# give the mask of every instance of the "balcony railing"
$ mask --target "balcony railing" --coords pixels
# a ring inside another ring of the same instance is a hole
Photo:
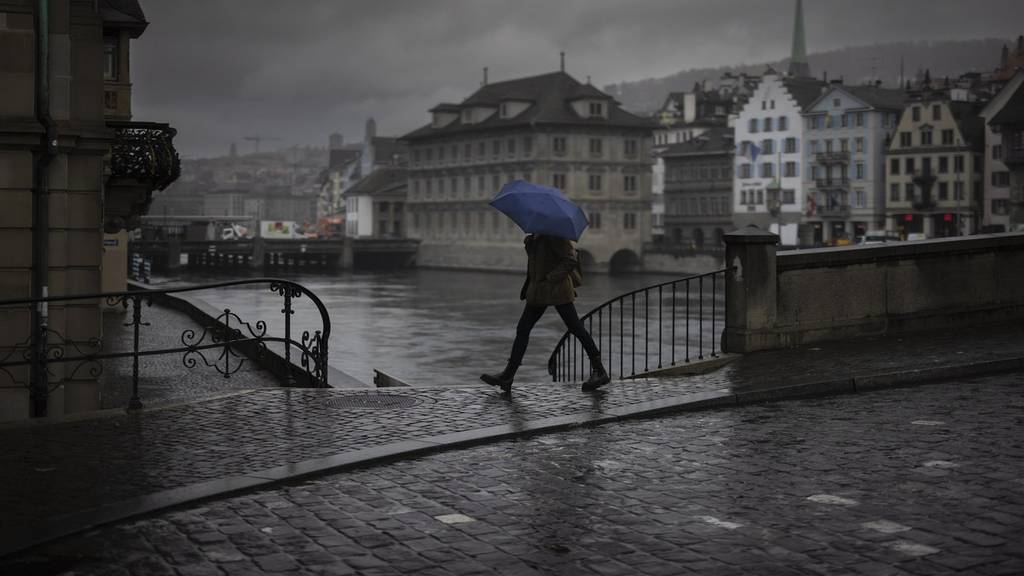
[[[822,190],[827,189],[844,189],[849,187],[849,179],[846,177],[838,177],[836,178],[820,178],[815,180],[815,184],[817,188]]]
[[[831,164],[840,163],[844,164],[850,162],[850,155],[849,151],[829,151],[825,152],[817,153],[815,157],[817,163],[822,164]]]
[[[825,202],[817,207],[818,214],[822,216],[845,217],[850,214],[850,205],[846,202],[832,202],[834,203]]]
[[[919,170],[914,172],[912,179],[913,183],[927,192],[937,179],[936,173],[929,169],[930,170]]]
[[[934,209],[937,205],[935,198],[929,193],[917,192],[912,199],[912,207],[916,210],[925,211]]]
[[[180,176],[180,158],[172,142],[177,131],[165,123],[110,121],[106,124],[115,131],[115,139],[111,153],[111,178],[132,179],[145,184],[151,190],[163,190]]]

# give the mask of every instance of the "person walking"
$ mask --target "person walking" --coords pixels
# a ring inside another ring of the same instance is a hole
[[[582,391],[595,390],[609,382],[610,378],[602,363],[599,350],[578,316],[573,302],[576,296],[576,287],[582,285],[582,278],[574,245],[569,239],[549,235],[530,234],[523,240],[528,257],[527,275],[520,293],[520,299],[526,302],[517,326],[516,334],[508,362],[504,370],[496,374],[482,374],[480,379],[490,385],[499,387],[506,393],[510,391],[516,372],[522,361],[528,345],[530,332],[549,306],[553,306],[572,335],[579,339],[591,362],[591,375],[582,385]]]

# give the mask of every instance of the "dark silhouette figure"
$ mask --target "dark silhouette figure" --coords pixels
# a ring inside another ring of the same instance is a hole
[[[573,303],[576,296],[575,288],[583,283],[575,248],[569,240],[553,236],[537,235],[528,235],[524,240],[528,258],[527,276],[520,293],[520,299],[525,301],[525,307],[519,321],[510,357],[504,371],[498,374],[482,374],[481,378],[485,383],[499,387],[505,392],[509,392],[516,372],[523,359],[528,343],[531,330],[549,306],[554,306],[567,328],[581,343],[591,362],[591,375],[583,384],[581,389],[588,392],[608,383],[610,379],[602,363],[599,351],[591,336],[580,321]]]

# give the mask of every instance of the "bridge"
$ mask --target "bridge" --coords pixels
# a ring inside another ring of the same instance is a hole
[[[323,270],[401,268],[414,265],[420,240],[399,238],[278,239],[253,238],[234,240],[132,240],[128,246],[129,258],[136,254],[152,260],[154,269],[162,271],[175,269],[181,266],[219,269],[246,268],[256,270],[290,269]]]

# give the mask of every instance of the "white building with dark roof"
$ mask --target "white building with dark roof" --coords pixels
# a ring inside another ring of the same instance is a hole
[[[611,96],[560,71],[484,85],[459,104],[443,103],[431,108],[432,122],[400,138],[409,145],[408,235],[421,240],[418,265],[425,266],[521,270],[525,263],[521,230],[488,204],[504,183],[518,178],[559,188],[584,209],[591,223],[578,244],[585,267],[600,270],[624,270],[640,266],[643,243],[650,237],[651,197],[651,135],[655,123],[626,112]]]
[[[802,150],[804,131],[803,113],[821,94],[826,84],[815,79],[783,77],[770,68],[734,120],[736,151],[732,201],[735,222],[738,228],[752,224],[779,234],[783,246],[795,246],[801,243],[798,233],[805,213],[814,197],[808,197],[803,175],[804,156]]]
[[[809,226],[813,244],[834,244],[847,241],[854,242],[871,230],[885,229],[885,153],[906,100],[906,94],[903,90],[883,88],[877,85],[851,86],[832,84],[804,113],[805,134],[804,163],[809,169],[804,171],[804,181],[809,199],[804,221]]]

